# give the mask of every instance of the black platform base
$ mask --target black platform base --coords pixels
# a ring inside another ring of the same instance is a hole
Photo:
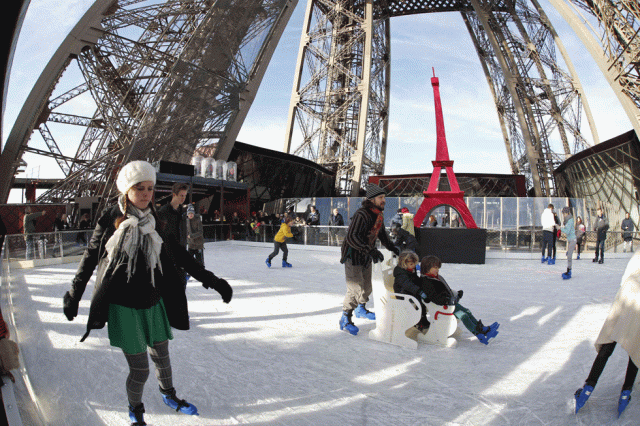
[[[424,256],[431,255],[435,255],[444,263],[485,264],[487,229],[445,228],[434,227],[432,228],[416,228],[416,237],[418,241],[418,254],[421,260]]]

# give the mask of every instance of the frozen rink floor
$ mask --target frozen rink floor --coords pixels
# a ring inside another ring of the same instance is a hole
[[[463,304],[485,323],[501,322],[500,335],[486,347],[465,330],[455,348],[442,348],[421,343],[415,351],[369,340],[368,335],[375,322],[353,318],[361,333],[355,337],[337,328],[345,290],[343,266],[339,262],[339,248],[316,250],[299,246],[290,247],[289,259],[294,268],[281,268],[279,256],[269,270],[263,262],[272,249],[272,245],[222,242],[206,244],[205,261],[208,269],[229,281],[235,292],[230,305],[223,304],[217,293],[190,279],[187,292],[191,318],[191,331],[175,331],[170,346],[174,383],[179,396],[198,406],[200,417],[177,414],[162,403],[154,373],[150,375],[143,398],[146,408],[145,420],[151,425],[222,425],[237,424],[324,425],[640,425],[640,394],[637,379],[632,400],[621,419],[617,419],[617,402],[628,358],[621,346],[615,350],[591,398],[578,415],[574,414],[573,393],[585,380],[596,354],[593,344],[618,288],[629,257],[610,258],[602,265],[591,263],[590,253],[574,263],[572,280],[560,279],[567,266],[564,254],[559,252],[556,265],[549,266],[537,260],[487,259],[486,265],[443,265],[441,272],[453,289],[464,289]],[[121,350],[109,346],[106,329],[93,331],[84,343],[78,342],[85,329],[93,279],[80,304],[80,315],[71,323],[62,315],[62,295],[68,290],[78,264],[71,264],[12,271],[10,287],[20,347],[30,381],[48,425],[129,425],[125,384],[128,368]]]

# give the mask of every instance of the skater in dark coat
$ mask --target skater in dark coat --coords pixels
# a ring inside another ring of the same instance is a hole
[[[422,288],[426,294],[426,298],[425,303],[432,302],[438,305],[455,305],[454,315],[464,324],[467,329],[486,345],[490,340],[498,334],[497,330],[499,326],[497,322],[487,327],[483,325],[482,321],[476,319],[473,315],[470,310],[461,305],[459,301],[463,295],[463,291],[459,289],[456,293],[450,288],[448,284],[440,274],[439,276],[439,270],[442,264],[439,258],[435,256],[426,256],[421,260],[422,282]]]
[[[629,251],[633,251],[633,237],[634,227],[635,227],[633,222],[630,218],[630,214],[625,212],[625,218],[622,222],[621,227],[623,234],[622,236],[624,241],[623,252]]]
[[[605,242],[609,225],[608,219],[604,216],[602,208],[597,208],[597,217],[594,231],[595,230],[597,238],[596,243],[595,256],[592,261],[601,264],[604,262],[604,252]]]
[[[394,244],[400,252],[407,250],[411,251],[416,252],[418,244],[416,238],[397,224],[392,226],[391,231],[391,237]]]
[[[110,345],[122,349],[130,368],[126,384],[130,418],[133,425],[144,425],[142,396],[143,388],[149,374],[148,350],[155,365],[164,403],[173,409],[188,414],[197,414],[197,407],[177,397],[172,381],[168,342],[172,337],[171,327],[183,330],[190,329],[185,290],[178,276],[178,265],[183,267],[206,288],[212,288],[219,292],[225,304],[231,300],[232,290],[227,282],[208,271],[185,250],[175,238],[163,234],[152,203],[156,174],[154,167],[143,161],[134,161],[123,167],[118,175],[116,183],[121,194],[118,204],[107,209],[99,219],[71,286],[63,299],[63,311],[69,322],[77,316],[79,304],[87,284],[97,266],[97,275],[90,306],[86,332],[80,341],[85,341],[92,329],[102,329],[107,323]]]

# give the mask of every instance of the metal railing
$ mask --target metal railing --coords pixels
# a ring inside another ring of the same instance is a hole
[[[10,235],[6,236],[3,257],[7,260],[32,260],[58,258],[82,255],[93,230],[76,230],[72,231]],[[487,229],[487,241],[486,246],[488,250],[497,250],[523,252],[535,252],[541,250],[542,230],[538,227],[534,229],[507,230],[497,229]],[[256,232],[247,225],[216,224],[203,226],[205,242],[230,241],[228,240],[271,243],[279,230],[280,225],[261,225]],[[341,246],[347,231],[347,226],[317,226],[295,225],[291,227],[293,237],[286,241],[291,245]],[[613,253],[625,251],[622,231],[608,231],[605,251]],[[594,252],[596,243],[596,234],[592,231],[587,231],[585,241],[581,248],[581,252]],[[563,233],[557,240],[557,250],[566,250],[567,239]],[[633,232],[633,247],[640,243],[640,232]]]

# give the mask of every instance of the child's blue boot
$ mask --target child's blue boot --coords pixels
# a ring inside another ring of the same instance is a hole
[[[282,262],[282,266],[283,268],[286,267],[290,267],[288,268],[292,267],[292,264],[289,263],[283,260]]]
[[[339,322],[340,330],[345,330],[349,332],[351,334],[355,336],[358,332],[359,331],[358,327],[354,325],[351,319],[351,312],[343,312],[342,316]]]
[[[623,390],[621,393],[618,404],[618,418],[619,418],[629,403],[631,398],[630,396],[631,392],[631,390]]]
[[[359,304],[357,308],[354,311],[356,318],[365,318],[371,320],[376,320],[375,313],[374,313],[366,309],[365,305],[363,304]]]
[[[553,258],[549,257],[548,260],[548,265],[554,265],[555,263],[555,258]]]
[[[142,403],[135,407],[129,405],[129,415],[131,422],[131,426],[143,426],[147,425],[143,418],[143,413],[145,413],[144,405]]]
[[[271,262],[269,258],[268,257],[265,261],[266,265],[270,268],[271,266]]]
[[[576,414],[583,407],[589,398],[594,389],[593,386],[585,385],[584,387],[577,390],[574,395],[576,400]]]
[[[541,263],[546,263],[549,258],[548,258],[544,256],[542,256],[541,261]]]
[[[570,268],[569,270],[568,268],[567,272],[563,273],[562,276],[563,279],[570,279],[572,276]]]
[[[184,400],[177,398],[176,393],[174,388],[170,388],[169,390],[160,389],[164,403],[171,408],[182,413],[192,415],[199,415],[197,408],[193,405],[189,403]]]

